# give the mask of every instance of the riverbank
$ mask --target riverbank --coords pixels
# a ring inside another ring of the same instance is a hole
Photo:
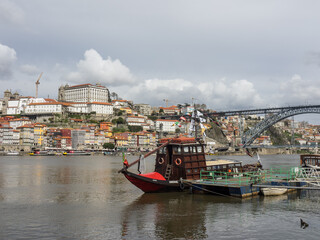
[[[254,154],[258,153],[260,155],[279,155],[300,154],[316,154],[318,153],[317,149],[313,148],[307,149],[302,150],[298,148],[252,148],[254,149],[249,149],[249,152],[254,155]],[[231,150],[216,152],[213,154],[209,154],[207,155],[224,156],[243,156],[248,154],[246,150],[247,149],[240,149],[236,150],[232,149]],[[116,152],[112,152],[104,150],[93,150],[92,152],[91,150],[91,155],[104,155],[121,156],[122,152],[120,151]],[[125,152],[126,155],[130,155],[137,156],[146,154],[148,152],[142,151],[144,152],[135,151],[131,151],[129,152]],[[29,155],[29,151],[20,151],[18,155],[23,156]],[[0,151],[0,156],[2,156],[7,155],[7,151]],[[57,155],[61,155],[63,151],[60,151],[61,154],[57,154]]]

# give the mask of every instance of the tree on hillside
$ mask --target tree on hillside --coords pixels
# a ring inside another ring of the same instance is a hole
[[[128,126],[130,132],[136,132],[143,131],[143,127],[141,126]]]
[[[103,146],[104,149],[114,149],[115,145],[112,143],[104,143]]]

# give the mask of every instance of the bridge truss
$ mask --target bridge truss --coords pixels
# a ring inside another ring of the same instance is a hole
[[[244,148],[245,147],[249,145],[264,131],[276,123],[282,120],[295,115],[310,113],[315,113],[320,114],[320,105],[313,105],[311,106],[302,106],[294,107],[282,108],[278,108],[279,112],[276,112],[272,115],[266,118],[255,126],[243,134],[242,138],[242,142]]]

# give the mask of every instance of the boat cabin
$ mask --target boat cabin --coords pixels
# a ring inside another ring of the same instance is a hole
[[[236,173],[238,172],[242,172],[242,161],[232,160],[216,159],[218,160],[211,160],[207,161],[207,170],[211,171],[224,172],[232,172]]]
[[[312,154],[308,154],[310,155],[300,155],[300,165],[303,167],[320,167],[320,155]]]
[[[195,138],[179,137],[178,138],[168,139],[162,139],[159,141],[159,145],[167,142],[171,140],[169,144],[159,149],[157,153],[155,165],[155,172],[157,172],[164,176],[166,180],[179,180],[180,178],[185,179],[200,179],[200,170],[206,170],[206,162],[204,149],[203,144],[195,140]]]

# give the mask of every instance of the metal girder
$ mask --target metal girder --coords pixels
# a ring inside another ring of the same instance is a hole
[[[310,113],[315,113],[320,114],[320,107],[319,105],[316,105],[312,106],[302,106],[296,107],[284,108],[279,112],[272,115],[260,122],[255,126],[243,134],[242,141],[243,147],[245,147],[251,144],[263,131],[267,129],[274,124],[282,120],[295,115]]]
[[[252,115],[259,114],[278,113],[291,109],[311,108],[320,108],[320,105],[310,105],[308,106],[292,106],[284,107],[272,108],[256,109],[242,110],[228,111],[224,111],[212,113],[208,114],[212,117],[217,116],[225,116],[244,115]]]

